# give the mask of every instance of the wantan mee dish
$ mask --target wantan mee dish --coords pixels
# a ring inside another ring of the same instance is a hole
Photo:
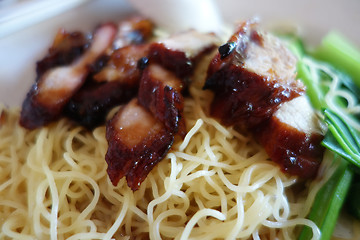
[[[254,239],[297,239],[304,227],[310,230],[312,239],[319,239],[323,233],[315,221],[307,218],[319,190],[331,177],[339,165],[332,153],[320,144],[326,132],[326,126],[306,95],[306,86],[298,79],[296,67],[300,57],[291,52],[284,41],[262,30],[256,21],[248,20],[236,25],[232,35],[225,44],[214,33],[202,33],[192,30],[168,36],[158,36],[154,25],[149,20],[136,16],[117,23],[100,24],[91,34],[59,30],[46,56],[37,63],[37,78],[24,100],[21,110],[1,107],[0,124],[0,215],[1,239]],[[337,86],[328,86],[327,95],[336,95]],[[352,95],[346,95],[346,99],[351,103]],[[329,67],[322,70],[332,74]],[[319,66],[309,63],[314,68]]]

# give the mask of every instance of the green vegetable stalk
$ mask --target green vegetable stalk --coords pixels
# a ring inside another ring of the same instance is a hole
[[[351,43],[343,36],[339,33],[334,31],[328,34],[324,37],[320,46],[313,52],[313,56],[318,59],[325,61],[332,64],[334,66],[350,75],[356,85],[360,88],[360,51]]]
[[[316,223],[319,228],[321,232],[320,240],[326,240],[331,239],[332,234],[340,211],[344,202],[350,186],[353,176],[353,174],[347,162],[341,159],[340,158],[341,163],[333,175],[328,181],[320,190],[316,196],[310,213],[307,218]],[[312,230],[308,227],[304,227],[299,237],[299,240],[307,240],[312,238]]]

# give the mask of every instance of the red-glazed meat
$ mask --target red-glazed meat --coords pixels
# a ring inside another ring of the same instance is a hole
[[[214,98],[211,104],[211,115],[219,119],[226,125],[236,125],[253,133],[255,137],[264,147],[270,158],[279,165],[282,171],[305,178],[314,177],[318,170],[324,150],[320,145],[323,135],[319,122],[305,95],[305,87],[296,77],[296,66],[297,60],[278,38],[259,30],[256,22],[248,21],[242,23],[227,43],[219,48],[219,52],[209,65],[208,74],[204,88],[212,90],[214,94]]]
[[[184,100],[181,92],[184,88],[182,81],[171,72],[156,64],[150,64],[144,71],[140,83],[139,91],[138,95],[139,103],[151,112],[158,119],[163,123],[168,131],[174,135],[178,133],[182,136],[184,136],[186,132],[185,125],[185,120],[183,116]]]
[[[116,27],[112,24],[108,23],[102,25],[96,29],[91,45],[83,54],[69,65],[52,68],[45,72],[32,87],[23,103],[20,120],[20,124],[24,127],[29,129],[33,129],[44,125],[59,118],[61,115],[64,107],[70,99],[84,83],[89,73],[89,66],[105,53],[106,50],[112,45],[116,32]]]
[[[137,66],[139,59],[147,55],[148,51],[148,45],[130,45],[125,47],[115,50],[110,57],[110,59],[104,68],[102,68],[100,72],[91,77],[87,82],[70,100],[65,108],[65,112],[68,117],[76,121],[87,128],[91,129],[101,124],[105,123],[106,115],[113,107],[126,103],[131,99],[137,95],[141,73]]]
[[[81,125],[89,129],[92,129],[100,125],[105,123],[108,112],[114,107],[128,102],[139,92],[137,87],[125,85],[120,82],[114,81],[112,82],[99,83],[95,82],[90,82],[84,85],[70,100],[65,107],[64,114],[71,119],[76,121]]]
[[[72,33],[67,32],[63,29],[60,29],[57,33],[53,42],[52,46],[49,48],[48,53],[43,59],[37,62],[36,70],[38,78],[39,78],[48,70],[55,67],[59,66],[68,65],[72,63],[76,59],[80,57],[89,46],[90,42],[90,38],[86,37],[86,35],[80,32],[70,32]]]
[[[205,54],[216,48],[219,42],[219,40],[215,35],[211,34],[205,34],[192,30],[182,33],[176,34],[165,39],[151,44],[149,57],[151,61],[157,62],[166,68],[174,72],[178,76],[182,78],[187,77],[193,72],[194,66],[199,58],[204,54]]]
[[[228,125],[238,124],[247,127],[255,126],[271,116],[281,102],[287,101],[304,93],[305,88],[300,81],[295,80],[296,59],[286,47],[275,37],[266,33],[260,32],[257,28],[257,24],[250,21],[242,23],[236,32],[230,39],[227,44],[219,48],[220,52],[214,58],[210,64],[204,89],[209,89],[213,91],[215,95],[211,105],[211,114],[221,120],[223,124]]]
[[[149,44],[140,44],[138,45],[130,45],[116,50],[112,53],[108,62],[104,68],[98,73],[94,76],[94,80],[98,82],[107,82],[116,81],[120,82],[129,86],[138,86],[141,73],[137,66],[140,59],[147,56],[149,52]]]
[[[114,48],[116,49],[133,44],[139,44],[147,42],[153,36],[154,24],[149,20],[143,17],[139,16],[135,16],[121,21],[118,26],[118,33],[115,40],[114,44]]]
[[[253,130],[255,136],[264,147],[270,158],[281,166],[282,170],[293,175],[299,176],[303,178],[310,178],[316,176],[323,154],[324,150],[320,143],[323,139],[323,129],[320,120],[313,109],[305,96],[301,96],[283,104],[279,108],[270,119]]]
[[[108,151],[105,158],[108,165],[107,171],[113,185],[117,185],[118,181],[125,176],[129,187],[134,191],[137,190],[148,174],[152,169],[166,154],[172,145],[174,138],[172,134],[168,132],[163,124],[153,116],[150,112],[140,105],[136,99],[134,99],[120,109],[114,117],[108,122],[106,130],[106,137],[109,143]]]

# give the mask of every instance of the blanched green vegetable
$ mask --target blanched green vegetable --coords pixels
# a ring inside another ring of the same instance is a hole
[[[355,47],[352,43],[339,33],[334,31],[326,35],[323,39],[319,47],[313,52],[313,56],[318,59],[325,61],[332,64],[334,66],[350,75],[356,85],[360,88],[360,53],[359,49]]]
[[[324,112],[325,117],[325,121],[328,126],[328,132],[325,137],[322,143],[324,146],[340,155],[354,165],[360,168],[360,137],[358,132],[348,124],[337,114],[333,111],[329,109],[325,109]]]
[[[324,93],[323,91],[317,82],[315,82],[312,78],[311,74],[305,63],[301,60],[298,63],[297,67],[298,75],[307,87],[307,95],[312,105],[315,109],[320,110],[326,106],[324,98]]]
[[[346,123],[342,116],[352,117],[345,113],[340,116],[336,111],[347,106],[341,98],[334,96],[333,102],[337,105],[338,109],[331,109],[325,98],[330,88],[333,75],[340,81],[339,87],[344,88],[349,93],[359,97],[359,89],[355,86],[360,86],[360,53],[344,39],[339,37],[336,33],[331,33],[323,39],[321,46],[315,51],[314,55],[320,59],[329,62],[323,63],[317,61],[305,53],[301,55],[297,54],[302,50],[298,49],[295,53],[298,57],[301,56],[298,65],[298,76],[304,83],[307,87],[307,94],[314,108],[324,113],[329,130],[322,144],[329,149],[334,152],[334,159],[341,157],[340,160],[341,163],[333,175],[320,190],[317,195],[308,218],[315,222],[321,231],[321,240],[330,240],[340,211],[344,203],[354,175],[352,164],[360,168],[360,140],[359,133]],[[299,239],[302,240],[307,240],[312,238],[311,228],[305,227],[301,233]],[[336,66],[350,74],[358,74],[359,81],[354,83],[347,75],[336,69]],[[290,50],[297,44],[291,44]],[[327,64],[333,64],[333,67]],[[344,62],[347,67],[343,66]]]
[[[307,218],[316,223],[319,228],[321,232],[320,240],[326,240],[331,239],[332,234],[337,221],[337,219],[347,194],[353,177],[353,173],[349,167],[347,162],[340,159],[341,163],[333,175],[328,181],[320,190],[316,196],[310,213]],[[307,240],[312,239],[312,230],[308,227],[304,227],[299,237],[299,240]]]

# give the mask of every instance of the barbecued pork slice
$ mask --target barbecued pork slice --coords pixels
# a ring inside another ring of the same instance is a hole
[[[138,67],[138,63],[141,58],[147,57],[149,50],[149,44],[139,44],[137,45],[131,45],[115,50],[111,55],[109,60],[104,68],[98,73],[93,77],[95,81],[100,82],[104,82],[117,81],[126,85],[139,86],[139,80],[141,75],[141,71]]]
[[[185,120],[183,116],[184,100],[181,92],[184,87],[181,79],[176,76],[171,72],[159,65],[155,64],[151,64],[146,68],[144,69],[140,83],[139,91],[138,95],[139,103],[151,112],[158,119],[163,123],[168,131],[174,135],[178,133],[182,136],[185,136],[186,132],[185,125]]]
[[[74,32],[68,32],[64,29],[60,29],[57,33],[51,46],[48,51],[48,54],[44,58],[37,62],[36,71],[38,79],[48,70],[55,67],[59,66],[68,65],[81,56],[86,50],[89,46],[90,42],[90,38],[81,32],[78,31]]]
[[[280,103],[287,101],[304,93],[305,88],[301,82],[296,80],[296,59],[292,53],[287,49],[279,39],[269,34],[258,29],[257,23],[250,21],[246,21],[241,24],[235,33],[225,45],[219,47],[219,51],[210,64],[208,69],[207,78],[203,89],[211,89],[215,95],[211,105],[211,115],[220,119],[224,125],[230,125],[237,124],[246,127],[255,126],[270,117]]]
[[[137,99],[133,99],[126,105],[121,107],[114,117],[108,123],[106,127],[106,137],[109,144],[108,150],[105,158],[108,165],[107,171],[112,184],[116,186],[121,178],[126,176],[128,185],[133,191],[137,190],[148,174],[159,161],[162,160],[173,144],[173,135],[167,131],[164,125],[157,119],[151,113],[138,103]]]
[[[154,25],[150,20],[141,16],[134,16],[127,19],[121,21],[118,26],[118,33],[114,42],[114,48],[117,49],[130,45],[135,44],[141,44],[146,42],[153,37]]]
[[[76,60],[70,65],[52,68],[45,72],[32,87],[23,103],[20,120],[20,124],[25,128],[32,129],[42,126],[60,117],[63,109],[66,104],[74,94],[83,84],[89,72],[89,65],[96,61],[111,46],[116,33],[116,26],[110,23],[101,25],[100,27],[96,29],[91,45],[81,57]]]
[[[90,77],[81,89],[76,92],[65,107],[65,115],[89,129],[91,129],[105,123],[106,115],[113,107],[126,103],[131,99],[137,95],[141,75],[141,71],[137,66],[139,59],[147,55],[148,49],[148,45],[130,45],[116,50],[112,53],[108,62],[98,73]]]
[[[191,30],[186,32],[180,33],[170,36],[170,37],[151,44],[149,57],[150,61],[154,61],[160,64],[166,68],[174,72],[178,76],[182,78],[187,77],[193,72],[194,66],[199,58],[204,54],[209,52],[215,48],[219,45],[219,38],[213,34],[209,33],[201,33],[194,30]]]
[[[64,111],[65,116],[66,116],[80,124],[82,126],[88,129],[92,129],[105,123],[106,122],[106,118],[110,110],[116,106],[127,103],[139,92],[137,87],[125,85],[120,82],[114,81],[112,82],[99,83],[95,82],[88,82],[78,91],[76,93],[65,106]]]
[[[264,147],[266,151],[272,160],[280,165],[281,169],[285,172],[305,178],[310,178],[316,176],[323,154],[323,148],[320,144],[323,138],[323,128],[319,119],[316,113],[311,106],[306,96],[300,96],[282,104],[270,119],[254,130],[255,136]]]
[[[149,20],[139,16],[135,16],[121,21],[118,26],[118,33],[113,44],[115,50],[107,52],[108,59],[99,71],[90,76],[87,80],[86,84],[80,89],[74,95],[66,106],[64,113],[70,118],[89,129],[96,127],[101,124],[105,123],[107,113],[114,107],[127,102],[136,95],[141,74],[141,70],[137,66],[138,60],[148,55],[149,45],[145,43],[152,37],[154,25]]]

